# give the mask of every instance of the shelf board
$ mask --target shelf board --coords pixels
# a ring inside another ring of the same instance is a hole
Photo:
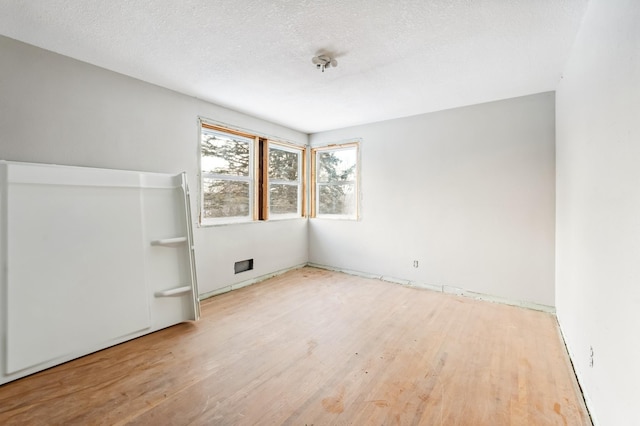
[[[155,240],[151,241],[150,245],[154,246],[173,247],[177,247],[183,245],[187,242],[187,237],[177,237],[175,238],[171,238]]]
[[[185,294],[190,293],[192,290],[191,286],[184,286],[180,287],[167,290],[155,292],[154,295],[156,297],[174,297],[181,296]]]

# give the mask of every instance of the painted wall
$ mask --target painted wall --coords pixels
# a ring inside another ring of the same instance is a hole
[[[444,285],[503,298],[515,302],[522,301],[554,306],[555,124],[554,93],[536,95],[359,126],[311,135],[311,145],[317,145],[361,138],[361,173],[362,199],[361,220],[357,222],[314,219],[310,221],[310,262],[318,264],[379,275],[430,285]],[[413,267],[413,260],[418,260],[418,268]]]
[[[557,94],[557,315],[580,382],[596,425],[640,425],[640,414],[638,410],[640,373],[640,235],[640,28],[640,3],[634,0],[591,0]],[[593,348],[593,363],[591,367],[591,348]]]
[[[8,160],[173,173],[187,172],[192,195],[192,208],[194,223],[197,217],[198,115],[207,118],[303,145],[307,143],[307,135],[84,63],[0,36],[0,159]],[[308,262],[307,221],[300,219],[279,222],[257,223],[193,229],[197,258],[197,271],[201,293],[208,293],[216,289]],[[254,257],[254,270],[235,276],[233,262]]]

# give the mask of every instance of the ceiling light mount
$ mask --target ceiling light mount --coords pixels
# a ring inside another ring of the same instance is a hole
[[[335,67],[337,67],[338,63],[337,60],[327,55],[317,55],[319,56],[314,56],[312,59],[312,63],[316,65],[316,68],[322,70],[322,72],[324,72],[326,68]]]

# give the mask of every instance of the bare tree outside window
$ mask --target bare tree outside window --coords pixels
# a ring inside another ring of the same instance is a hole
[[[290,150],[270,144],[269,149],[268,169],[269,185],[269,210],[271,215],[296,215],[300,214],[301,202],[301,181],[300,177],[301,167],[301,150]]]
[[[202,210],[204,218],[251,217],[252,169],[251,153],[252,149],[252,139],[237,137],[231,134],[227,135],[216,132],[203,131],[201,143],[201,159],[203,202]]]
[[[315,210],[316,216],[338,217],[353,218],[357,216],[357,145],[346,146],[333,149],[319,149],[315,151],[315,159],[316,179],[314,183],[315,187]]]
[[[228,129],[201,121],[201,131],[199,144],[200,156],[200,224],[211,225],[274,219],[283,219],[303,217],[305,213],[305,198],[303,181],[305,172],[306,151],[303,146],[279,141],[273,141],[240,131]]]

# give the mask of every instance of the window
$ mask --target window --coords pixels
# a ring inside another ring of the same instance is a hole
[[[338,145],[316,148],[312,150],[312,217],[318,217],[352,219],[357,219],[359,214],[358,209],[358,143],[350,143],[348,144]]]
[[[284,219],[304,216],[304,179],[305,148],[291,144],[270,141],[257,136],[212,125],[201,122],[200,155],[200,223],[205,225],[273,219]]]
[[[303,150],[297,147],[294,147],[268,142],[268,204],[269,218],[275,218],[298,217],[302,216],[303,187],[302,183],[303,175]]]
[[[203,126],[201,134],[201,206],[201,222],[213,222],[217,219],[223,219],[227,221],[243,221],[252,220],[254,215],[254,146],[255,140],[242,135],[224,132]]]

